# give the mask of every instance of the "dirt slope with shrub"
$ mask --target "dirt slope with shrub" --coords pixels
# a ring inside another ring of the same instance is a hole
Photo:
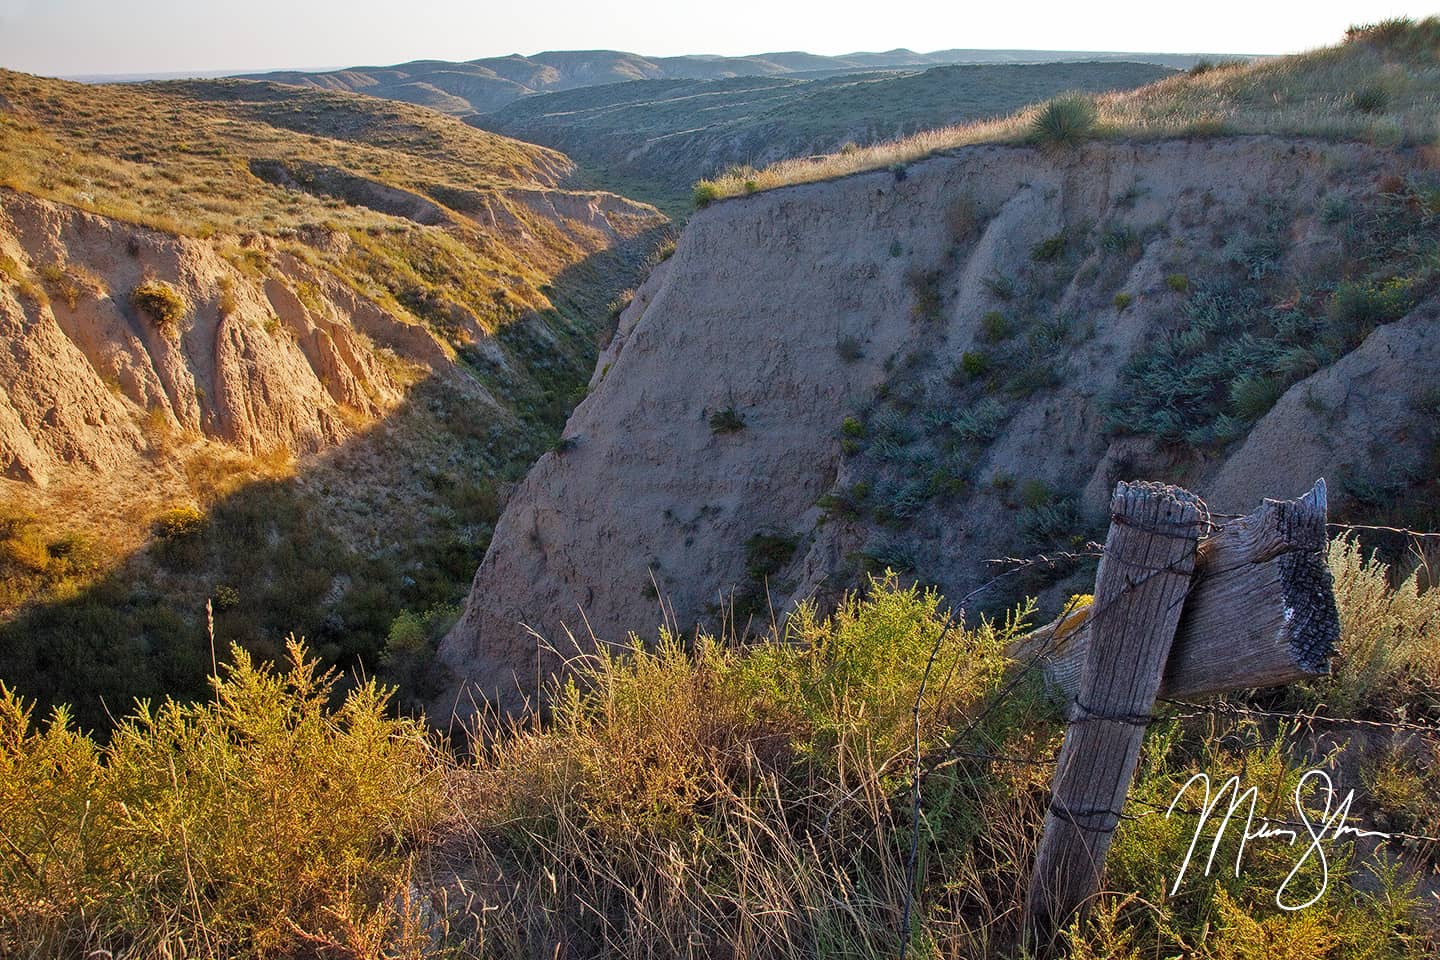
[[[910,166],[723,202],[695,216],[673,255],[636,295],[557,451],[543,457],[508,503],[460,621],[440,650],[458,680],[443,707],[486,697],[512,707],[559,658],[664,621],[674,627],[781,615],[801,597],[832,597],[867,571],[891,566],[957,597],[987,578],[988,558],[1075,547],[1104,531],[1103,505],[1115,480],[1142,477],[1179,481],[1202,493],[1216,512],[1248,510],[1261,495],[1295,495],[1323,474],[1343,511],[1433,492],[1440,357],[1433,260],[1440,196],[1422,158],[1363,146],[1261,138],[1094,144],[1065,152],[982,145]],[[1057,595],[1090,575],[1074,566],[1015,578],[995,600],[1025,592]]]

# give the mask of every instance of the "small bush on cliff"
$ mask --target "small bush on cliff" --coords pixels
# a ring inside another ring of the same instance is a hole
[[[1329,318],[1345,336],[1359,341],[1378,325],[1404,317],[1413,302],[1412,285],[1406,278],[1393,278],[1386,280],[1345,281],[1336,288],[1329,306]]]
[[[709,425],[712,433],[719,435],[734,433],[742,430],[747,426],[743,417],[733,405],[712,413],[709,419]]]
[[[716,200],[721,198],[722,194],[717,184],[708,180],[701,180],[695,184],[692,194],[692,203],[696,209],[703,209]]]
[[[1032,140],[1042,146],[1062,148],[1076,146],[1092,136],[1096,128],[1097,116],[1095,106],[1091,99],[1082,95],[1067,95],[1048,101],[1036,114],[1029,125]]]
[[[1354,91],[1351,96],[1351,106],[1357,111],[1368,114],[1383,113],[1388,107],[1391,101],[1391,95],[1388,88],[1382,84],[1372,83]]]
[[[133,289],[131,296],[132,305],[151,320],[158,329],[167,334],[175,332],[189,310],[189,305],[182,293],[164,281],[146,280]]]

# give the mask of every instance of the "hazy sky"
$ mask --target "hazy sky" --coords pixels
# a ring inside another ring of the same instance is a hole
[[[690,3],[685,0],[470,2],[447,0],[0,0],[0,67],[50,75],[234,70],[385,64],[420,58],[461,60],[551,49],[613,48],[651,55],[698,53],[738,54],[797,49],[826,54],[905,47],[925,51],[952,47],[1263,53],[1291,52],[1336,42],[1348,25],[1402,14],[1420,17],[1436,11],[1422,4],[1365,0],[1273,3],[1268,0],[1213,0],[1201,4],[1160,0],[1094,3],[1077,0],[990,2],[947,0],[788,2]]]

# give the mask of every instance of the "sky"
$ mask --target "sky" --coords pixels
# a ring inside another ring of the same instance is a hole
[[[1439,12],[1440,0],[1425,4],[1369,0],[1288,2],[1217,0],[1205,3],[1129,2],[1087,3],[1082,0],[1013,0],[1007,3],[940,0],[789,2],[693,4],[678,0],[504,2],[445,0],[71,0],[0,0],[0,67],[52,76],[233,71],[391,64],[421,58],[456,60],[557,49],[617,49],[654,56],[706,53],[732,55],[796,49],[825,55],[906,47],[924,52],[952,47],[1203,53],[1289,53],[1337,42],[1348,25],[1400,15],[1420,17]]]

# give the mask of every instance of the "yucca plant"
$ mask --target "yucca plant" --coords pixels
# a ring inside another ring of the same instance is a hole
[[[1031,121],[1030,130],[1032,140],[1041,146],[1061,148],[1076,146],[1094,135],[1097,122],[1097,112],[1092,100],[1084,95],[1073,94],[1056,98],[1048,102],[1039,110]]]

